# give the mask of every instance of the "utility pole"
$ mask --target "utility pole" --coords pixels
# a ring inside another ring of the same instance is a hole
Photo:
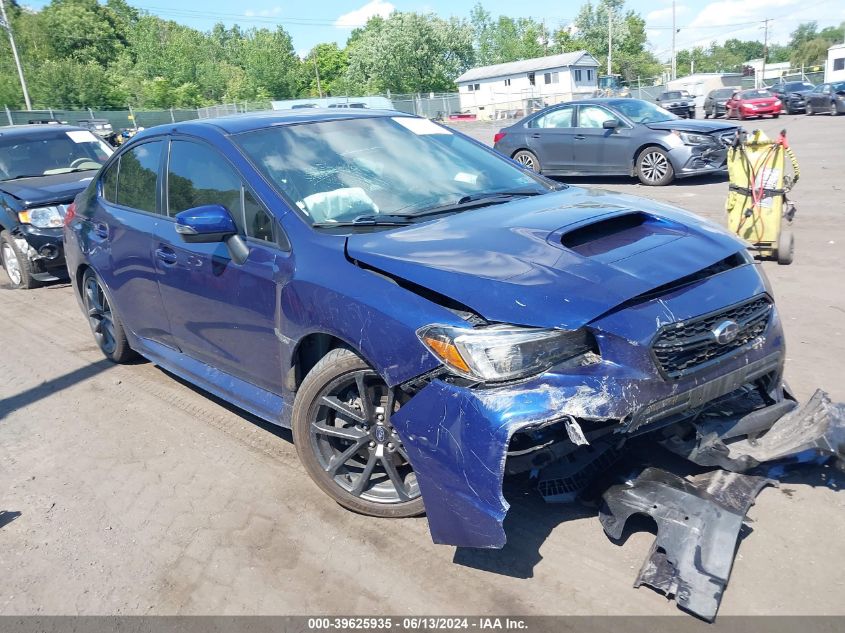
[[[4,0],[0,0],[0,25],[7,30],[11,48],[16,65],[26,106],[27,110],[32,110],[31,103],[24,75],[14,38],[11,26],[6,13],[5,4]]]
[[[608,45],[607,68],[607,74],[609,77],[612,73],[611,69],[612,51],[612,27],[613,11],[612,7],[608,6]]]
[[[673,0],[672,5],[672,42],[671,71],[671,79],[676,79],[676,5],[675,0]]]
[[[318,91],[320,98],[324,97],[321,88],[321,83],[319,73],[316,56],[316,52],[313,59],[314,63],[315,73]]]
[[[760,88],[761,87],[765,86],[765,72],[767,59],[768,49],[768,24],[772,19],[764,19],[764,46],[762,62],[761,77],[760,76],[761,82]]]

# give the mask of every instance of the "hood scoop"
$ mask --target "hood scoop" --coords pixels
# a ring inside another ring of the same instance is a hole
[[[580,256],[607,263],[614,262],[668,243],[685,236],[687,232],[683,225],[639,211],[632,211],[601,216],[576,225],[570,225],[552,235],[551,239]]]

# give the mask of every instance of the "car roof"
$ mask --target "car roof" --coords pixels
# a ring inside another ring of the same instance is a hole
[[[47,131],[53,133],[61,131],[88,131],[78,126],[61,124],[42,124],[29,124],[0,127],[0,137],[7,138],[23,137],[36,134]]]
[[[389,116],[414,116],[399,111],[358,108],[298,108],[294,110],[281,110],[233,115],[210,119],[197,119],[183,122],[158,125],[139,134],[135,138],[164,133],[187,133],[212,128],[227,134],[234,134],[276,126],[325,121],[388,117]]]

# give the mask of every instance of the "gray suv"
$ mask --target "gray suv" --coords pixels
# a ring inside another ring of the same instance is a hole
[[[644,185],[665,185],[677,178],[724,171],[727,146],[733,139],[738,128],[727,122],[681,119],[651,102],[627,98],[583,100],[555,105],[535,113],[500,131],[494,137],[495,149],[534,171],[549,175],[636,175]]]

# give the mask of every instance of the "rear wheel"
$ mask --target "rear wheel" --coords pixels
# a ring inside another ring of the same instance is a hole
[[[128,343],[122,323],[115,312],[100,280],[92,269],[87,269],[83,277],[82,284],[82,296],[84,308],[88,317],[90,327],[98,346],[107,358],[116,363],[123,363],[132,359],[135,355]]]
[[[637,176],[642,183],[649,186],[662,186],[670,183],[674,178],[674,169],[665,151],[658,147],[647,147],[640,154],[637,160],[636,166]]]
[[[806,110],[805,110],[807,115],[812,116],[815,114],[813,107],[810,103],[807,103],[806,106]]]
[[[8,277],[12,287],[16,289],[31,289],[40,285],[38,281],[33,278],[29,259],[21,252],[12,235],[7,231],[3,231],[0,235],[0,259]]]
[[[539,160],[535,154],[528,150],[520,150],[513,155],[513,160],[537,173],[540,173],[541,167]]]
[[[292,428],[295,446],[305,469],[317,485],[340,505],[363,514],[380,517],[406,517],[418,515],[425,511],[416,475],[400,438],[391,423],[391,417],[401,405],[405,397],[394,387],[389,387],[368,364],[350,349],[334,349],[316,364],[304,379],[295,399],[292,418]]]

